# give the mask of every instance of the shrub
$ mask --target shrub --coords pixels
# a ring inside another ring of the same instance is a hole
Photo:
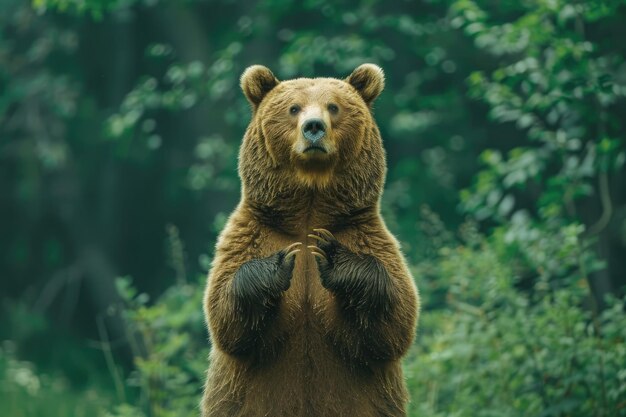
[[[204,377],[208,364],[208,351],[209,345],[202,310],[202,303],[204,276],[196,282],[189,283],[181,281],[169,288],[151,306],[147,295],[136,291],[129,278],[120,278],[117,282],[117,287],[125,302],[120,311],[128,325],[128,339],[134,353],[134,362],[135,368],[126,379],[129,386],[136,389],[130,393],[132,400],[117,406],[108,416],[123,417],[156,416],[161,417],[196,417],[199,412],[199,405]]]
[[[601,314],[589,307],[592,299],[587,282],[580,269],[572,270],[556,286],[536,275],[534,282],[529,288],[521,289],[523,276],[532,273],[532,267],[544,267],[543,257],[539,260],[518,255],[534,251],[532,244],[514,247],[499,230],[487,238],[475,233],[458,241],[451,239],[441,245],[436,256],[417,265],[415,273],[426,301],[420,324],[418,341],[405,363],[412,399],[410,410],[411,416],[466,416],[479,417],[502,416],[626,416],[626,315],[621,301],[611,298],[607,300],[608,307]],[[559,235],[540,237],[550,261],[568,266],[569,259],[578,257],[576,242],[568,248]]]
[[[104,415],[104,410],[111,405],[112,400],[106,391],[96,386],[92,386],[81,389],[75,389],[64,375],[44,373],[37,369],[33,363],[17,359],[17,346],[13,342],[5,341],[0,346],[0,415],[14,417],[51,416],[95,417]]]

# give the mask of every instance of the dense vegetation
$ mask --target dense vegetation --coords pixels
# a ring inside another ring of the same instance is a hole
[[[196,416],[209,345],[201,311],[202,290],[217,233],[238,199],[236,152],[250,111],[238,88],[238,76],[248,64],[267,64],[281,79],[301,75],[345,76],[361,62],[376,62],[386,70],[387,88],[374,107],[388,153],[389,171],[383,207],[389,226],[402,242],[423,297],[419,336],[404,365],[411,393],[410,416],[605,416],[626,416],[626,124],[626,0],[565,1],[427,0],[416,1],[244,0],[3,0],[0,4],[0,189],[0,414],[4,416]]]

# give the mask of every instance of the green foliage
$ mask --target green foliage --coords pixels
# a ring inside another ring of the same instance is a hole
[[[625,143],[617,138],[623,130],[623,116],[615,104],[624,103],[626,89],[619,77],[626,61],[610,45],[590,41],[584,32],[596,22],[611,18],[617,11],[621,2],[572,4],[565,1],[540,1],[532,5],[516,7],[517,18],[503,23],[495,21],[476,2],[460,1],[452,4],[453,24],[462,28],[475,42],[478,47],[493,55],[500,56],[497,68],[488,74],[478,71],[469,76],[470,95],[489,103],[491,119],[503,123],[513,123],[527,135],[530,143],[508,150],[506,157],[496,151],[484,151],[481,158],[486,167],[478,176],[474,186],[463,194],[464,206],[481,218],[505,218],[513,212],[515,199],[522,198],[532,190],[531,198],[538,202],[532,209],[543,218],[560,217],[566,220],[578,220],[575,205],[578,201],[598,193],[608,193],[606,186],[594,187],[594,181],[605,181],[608,173],[621,170],[626,159]]]
[[[38,12],[43,13],[49,10],[55,10],[60,12],[75,13],[80,15],[87,14],[94,18],[99,20],[103,18],[104,13],[117,9],[131,6],[136,0],[32,0],[32,5]]]
[[[448,0],[401,2],[289,1],[13,0],[0,2],[0,184],[5,196],[0,205],[0,276],[0,311],[10,319],[0,323],[0,340],[11,339],[0,350],[0,415],[157,417],[197,415],[209,347],[202,311],[203,277],[211,262],[207,251],[239,197],[235,155],[251,111],[238,88],[238,78],[245,66],[261,62],[283,79],[299,76],[345,76],[361,62],[376,62],[385,68],[387,87],[373,107],[387,148],[389,172],[382,206],[386,220],[402,242],[424,300],[418,340],[404,363],[412,399],[410,416],[626,416],[626,328],[625,299],[626,202],[623,191],[626,180],[626,48],[626,1],[533,0],[517,2]]]
[[[104,390],[93,387],[85,389],[77,389],[62,375],[52,375],[40,372],[33,363],[22,361],[16,358],[16,346],[10,342],[4,342],[0,349],[0,415],[15,417],[40,416],[74,416],[78,417],[97,416],[104,416],[104,410],[113,403]]]
[[[134,353],[135,370],[127,377],[128,386],[136,388],[131,392],[126,393],[120,380],[118,394],[122,400],[129,394],[134,400],[118,405],[109,416],[123,417],[140,416],[159,416],[163,417],[176,416],[196,416],[208,358],[208,346],[203,314],[201,309],[203,292],[204,277],[191,284],[182,281],[166,290],[153,305],[148,305],[149,296],[144,293],[137,293],[129,278],[120,278],[115,282],[124,301],[121,311],[128,325],[129,334],[128,339]],[[114,370],[114,378],[121,378]]]
[[[538,280],[528,291],[519,291],[524,277],[544,267],[545,259],[518,256],[519,250],[534,251],[532,247],[516,242],[513,247],[499,232],[487,238],[473,232],[468,225],[460,240],[451,239],[432,249],[438,254],[417,266],[415,274],[423,279],[421,288],[424,300],[429,300],[421,320],[419,341],[405,363],[412,398],[411,415],[420,416],[622,416],[626,415],[624,400],[626,393],[626,315],[623,310],[624,300],[610,299],[606,310],[599,315],[585,306],[589,301],[589,287],[580,270],[574,270],[571,279],[557,287],[550,286],[551,281]],[[579,256],[577,244],[563,246],[558,239],[548,239],[544,245],[552,251],[553,259],[561,263]],[[560,276],[558,270],[550,278]]]

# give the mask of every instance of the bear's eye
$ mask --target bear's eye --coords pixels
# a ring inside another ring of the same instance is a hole
[[[297,105],[294,105],[290,107],[289,111],[291,115],[294,115],[298,114],[301,108]]]
[[[332,104],[328,104],[327,109],[328,107],[329,112],[333,114],[336,114],[339,110],[338,106],[336,104],[330,103]]]

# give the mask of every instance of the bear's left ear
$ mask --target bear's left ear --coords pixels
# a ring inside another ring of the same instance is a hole
[[[246,97],[255,110],[259,105],[263,99],[279,82],[270,70],[266,67],[259,65],[254,65],[247,68],[243,73],[240,79],[240,85]]]
[[[351,75],[346,78],[345,81],[354,87],[369,107],[382,91],[385,83],[383,70],[379,66],[372,64],[362,64],[353,71]]]

